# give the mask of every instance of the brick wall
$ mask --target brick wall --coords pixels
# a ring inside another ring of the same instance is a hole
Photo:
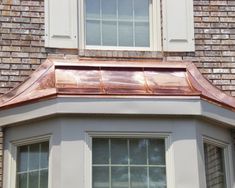
[[[195,20],[195,35],[196,49],[195,53],[175,53],[153,52],[134,52],[102,51],[87,51],[81,50],[78,55],[78,50],[52,49],[44,49],[44,0],[1,0],[0,9],[0,94],[4,93],[8,90],[27,78],[32,71],[48,57],[62,57],[93,56],[120,58],[152,58],[162,60],[193,61],[201,71],[214,85],[235,97],[235,19],[235,0],[194,0]]]

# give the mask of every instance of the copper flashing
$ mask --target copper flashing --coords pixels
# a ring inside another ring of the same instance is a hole
[[[72,96],[107,97],[133,97],[137,96],[144,97],[171,96],[185,96],[189,97],[194,96],[198,96],[209,101],[229,108],[235,110],[235,98],[234,98],[223,93],[212,85],[204,78],[193,64],[189,62],[156,62],[152,61],[144,62],[108,61],[90,60],[91,59],[81,60],[47,59],[27,80],[20,85],[4,95],[0,97],[0,109],[7,108],[46,99],[60,95]]]

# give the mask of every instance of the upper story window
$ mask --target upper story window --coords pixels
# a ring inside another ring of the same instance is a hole
[[[161,0],[68,0],[45,0],[45,47],[66,48],[93,49],[104,50],[119,50],[162,51],[194,51],[194,34],[193,11],[193,0],[185,0],[181,1],[169,0],[159,1]]]
[[[150,33],[154,34],[150,30],[150,25],[152,24],[150,21],[150,17],[153,18],[150,14],[152,6],[149,0],[86,0],[85,23],[85,29],[86,47],[90,48],[99,46],[106,47],[137,47],[150,48]]]

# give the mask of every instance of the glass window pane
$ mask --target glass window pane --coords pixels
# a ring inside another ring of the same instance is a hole
[[[163,139],[149,139],[149,164],[152,165],[165,165],[165,143]]]
[[[128,168],[126,167],[112,167],[111,172],[111,182],[112,188],[128,188]]]
[[[118,16],[119,20],[124,20],[122,19],[132,21],[133,19],[133,1],[131,0],[119,0],[118,3]]]
[[[29,170],[39,169],[39,144],[33,144],[29,146]]]
[[[147,0],[134,0],[134,10],[135,20],[145,20],[145,21],[149,20],[149,1]]]
[[[18,148],[18,163],[17,168],[18,170],[16,171],[21,172],[22,172],[27,170],[28,156],[28,146],[22,146]]]
[[[107,139],[102,139],[96,138],[98,139],[93,139],[92,146],[92,156],[93,164],[108,164],[109,162],[109,140]]]
[[[147,188],[148,186],[148,185],[147,168],[145,167],[131,167],[130,170],[131,179],[130,180],[131,188]]]
[[[86,18],[91,19],[99,19],[100,17],[100,0],[86,0]]]
[[[119,32],[118,30],[119,38],[119,46],[131,46],[129,47],[133,46],[133,23],[131,22],[121,22],[121,21],[117,24],[119,24]]]
[[[48,168],[48,164],[49,152],[49,143],[47,142],[45,142],[41,144],[41,148],[40,161],[40,168]]]
[[[207,188],[222,188],[226,187],[225,175],[224,156],[224,152],[223,148],[218,147],[211,144],[205,143],[204,144],[204,150],[205,162],[206,180],[207,184]]]
[[[109,186],[109,168],[107,167],[93,167],[92,177],[93,179],[93,188],[108,188]]]
[[[116,0],[101,0],[102,4],[102,18],[105,19],[112,19],[112,20],[117,18],[117,11],[116,4]]]
[[[15,187],[20,188],[27,188],[27,173],[23,173],[18,175],[17,176],[17,186]]]
[[[149,23],[147,22],[135,22],[135,46],[138,47],[148,47],[150,46],[149,31]]]
[[[149,170],[149,182],[150,188],[166,188],[166,173],[165,168],[154,167],[150,167]]]
[[[29,176],[28,188],[38,188],[39,182],[39,171],[33,171],[35,172],[31,172],[30,171]]]
[[[147,140],[145,139],[130,139],[130,164],[147,164]]]
[[[128,160],[128,155],[127,144],[127,140],[125,139],[111,139],[111,163],[114,164],[127,164]]]
[[[86,44],[89,45],[101,45],[100,36],[101,36],[100,33],[100,21],[86,21]]]
[[[109,21],[103,21],[102,24],[102,40],[103,40],[102,44],[105,46],[117,46],[117,22]]]
[[[47,188],[48,186],[48,170],[41,170],[40,173],[40,188]]]

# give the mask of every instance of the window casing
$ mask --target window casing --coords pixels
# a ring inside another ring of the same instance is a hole
[[[230,177],[229,152],[228,145],[225,143],[209,138],[204,138],[203,149],[204,147],[204,160],[205,166],[206,186],[208,188],[215,188],[219,187],[224,188],[229,188],[231,184]]]
[[[16,182],[16,188],[47,188],[48,186],[48,165],[49,147],[49,143],[47,142],[43,142],[39,143],[36,143],[27,145],[19,146],[17,148],[17,163]]]
[[[28,139],[22,139],[10,142],[10,148],[11,154],[9,160],[9,171],[8,182],[7,187],[12,188],[46,188],[50,187],[50,177],[49,173],[50,169],[50,136],[46,135],[45,136],[41,136]]]
[[[112,1],[104,0],[83,0],[79,2],[79,7],[82,7],[79,12],[79,48],[83,49],[124,50],[143,50],[152,51],[150,50],[161,51],[161,35],[160,12],[160,1],[150,0],[144,0],[144,2],[139,0],[110,0]]]
[[[89,132],[86,136],[86,141],[90,149],[85,150],[85,165],[86,163],[85,172],[86,181],[85,187],[89,188],[114,187],[120,187],[119,185],[129,188],[130,187],[144,187],[149,188],[158,186],[164,188],[173,186],[174,178],[172,167],[172,151],[170,148],[170,135],[166,133],[162,134],[134,133],[130,134],[126,133],[115,133]],[[101,152],[103,148],[104,152]],[[154,156],[158,156],[155,159]]]

